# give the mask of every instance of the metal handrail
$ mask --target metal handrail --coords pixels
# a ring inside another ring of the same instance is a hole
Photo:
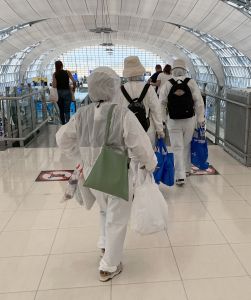
[[[43,89],[36,91],[31,92],[27,94],[15,97],[1,96],[0,98],[0,102],[2,119],[4,123],[4,135],[1,140],[11,145],[14,142],[19,142],[20,146],[24,146],[24,142],[32,136],[36,134],[40,128],[47,124],[50,119],[47,113],[47,104],[45,95],[49,88],[43,88]],[[41,113],[38,113],[37,108],[37,103],[41,102]],[[22,114],[23,110],[26,118],[24,119]],[[27,104],[23,104],[22,100],[26,102],[27,100]]]
[[[238,101],[231,100],[223,97],[221,97],[217,95],[211,94],[206,92],[204,93],[207,97],[208,96],[218,99],[234,104],[235,104],[242,107],[246,108],[251,109],[251,105],[238,102]]]

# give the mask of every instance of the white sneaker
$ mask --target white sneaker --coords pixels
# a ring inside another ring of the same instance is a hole
[[[100,270],[100,275],[99,280],[103,282],[105,282],[111,279],[122,272],[123,268],[123,266],[121,262],[117,267],[117,269],[113,272],[109,272]]]
[[[185,179],[176,179],[176,185],[177,185],[181,186],[185,184]]]

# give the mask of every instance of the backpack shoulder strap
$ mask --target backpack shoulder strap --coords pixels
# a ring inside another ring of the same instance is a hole
[[[177,84],[176,83],[176,81],[172,78],[168,80],[170,81],[169,82],[173,85]]]
[[[132,99],[126,90],[123,84],[121,87],[121,90],[124,96],[130,104],[131,103],[134,101]]]
[[[189,82],[191,78],[185,78],[183,82],[186,84]]]
[[[148,90],[150,86],[150,84],[145,84],[145,85],[141,93],[141,94],[138,99],[138,102],[142,102],[144,98],[145,97]]]

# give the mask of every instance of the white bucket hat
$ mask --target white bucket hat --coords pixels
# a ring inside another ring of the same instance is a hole
[[[179,68],[183,68],[181,69],[187,70],[186,63],[183,59],[176,59],[173,64],[173,68],[171,69]]]
[[[127,78],[137,76],[144,75],[145,71],[146,71],[142,64],[141,63],[138,57],[139,56],[130,56],[126,58],[125,57],[124,64],[123,76]]]

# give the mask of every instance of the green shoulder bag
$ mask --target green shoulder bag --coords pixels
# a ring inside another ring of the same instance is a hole
[[[128,173],[128,156],[127,151],[122,151],[118,149],[115,149],[108,145],[108,141],[111,122],[113,111],[116,104],[113,104],[110,109],[108,113],[106,127],[104,144],[102,148],[101,152],[96,161],[89,175],[84,182],[84,186],[121,198],[128,201],[129,196]]]

